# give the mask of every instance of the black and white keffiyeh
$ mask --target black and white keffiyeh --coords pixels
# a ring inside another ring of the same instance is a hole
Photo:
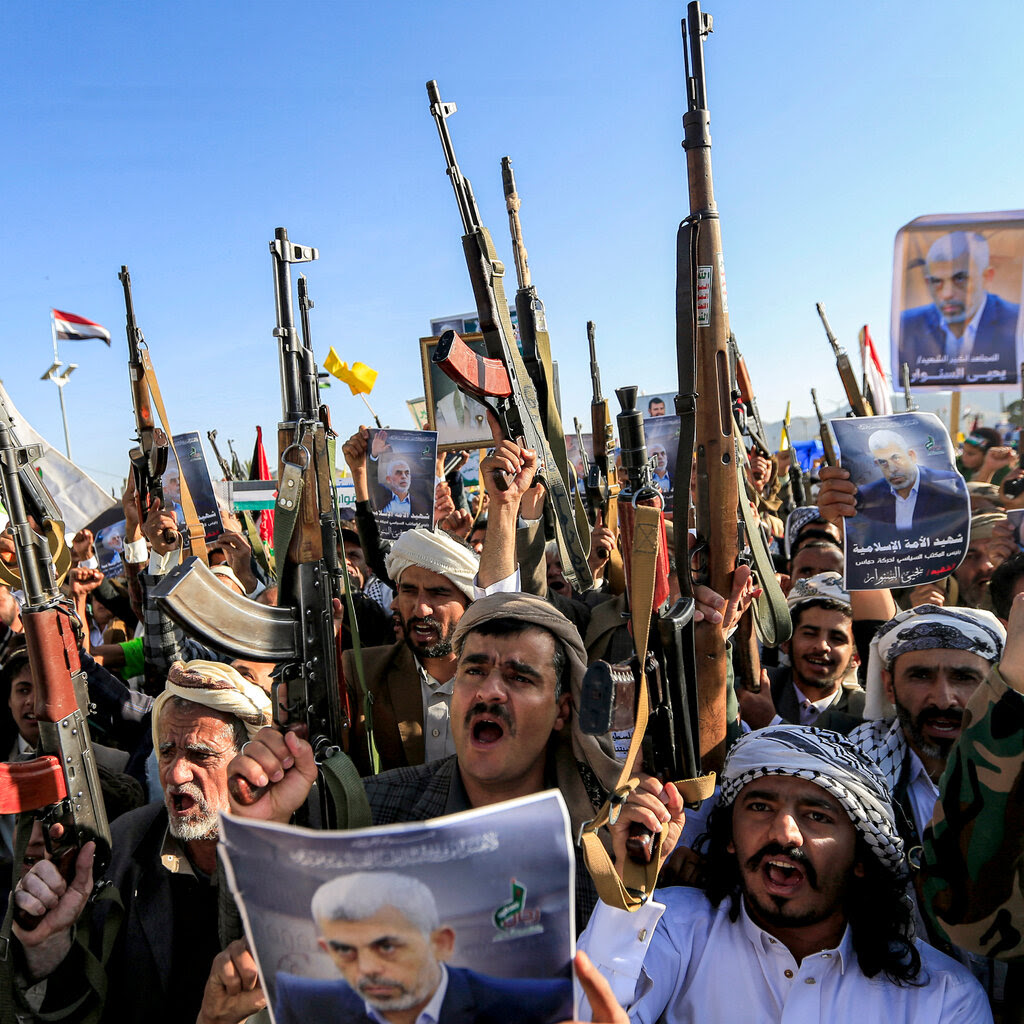
[[[804,604],[815,601],[828,601],[844,605],[847,609],[851,609],[850,595],[842,586],[843,581],[840,572],[828,571],[808,578],[797,580],[792,586],[787,597],[787,604],[791,611]]]
[[[792,546],[801,530],[810,523],[816,521],[826,522],[816,506],[799,506],[789,513],[785,524],[784,539],[785,552],[787,559],[792,558]]]
[[[881,627],[872,641],[867,673],[864,718],[869,721],[894,718],[896,710],[885,694],[882,672],[890,668],[899,656],[912,651],[934,649],[964,650],[977,655],[994,664],[1001,656],[1006,636],[1004,627],[991,612],[968,608],[921,605],[902,612]]]
[[[833,732],[804,726],[779,725],[767,727],[745,735],[731,748],[722,773],[719,806],[729,806],[747,784],[759,778],[772,775],[795,777],[810,780],[827,791],[840,803],[858,832],[885,867],[895,871],[903,864],[904,846],[897,830],[890,792],[885,780],[871,760],[845,737]]]

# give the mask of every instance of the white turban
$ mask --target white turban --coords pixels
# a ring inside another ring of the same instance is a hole
[[[896,826],[890,791],[882,774],[870,758],[846,737],[834,732],[804,726],[780,725],[766,727],[747,734],[734,744],[727,757],[722,774],[718,806],[729,806],[747,784],[759,778],[776,775],[806,779],[815,783],[837,799],[871,850],[886,867],[898,871],[903,863],[903,843]]]
[[[470,600],[474,600],[474,580],[479,568],[479,557],[472,549],[451,538],[443,532],[435,532],[422,527],[417,527],[402,534],[393,545],[385,561],[386,572],[396,584],[400,582],[401,574],[411,566],[420,567],[444,576]]]
[[[176,696],[224,714],[236,716],[243,724],[250,739],[263,727],[272,724],[272,705],[269,695],[259,686],[245,679],[232,666],[218,662],[194,660],[186,664],[179,661],[172,663],[164,691],[156,698],[152,710],[152,726],[154,749],[159,752],[158,724],[162,708],[171,697]]]
[[[882,675],[900,655],[912,651],[930,649],[949,649],[969,651],[992,663],[999,661],[1006,636],[1005,628],[991,612],[975,609],[922,605],[901,612],[879,629],[871,643],[867,674],[864,716],[867,721],[889,719],[896,715],[896,708],[886,697]]]

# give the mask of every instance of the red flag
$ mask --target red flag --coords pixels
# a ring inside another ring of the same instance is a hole
[[[76,341],[97,338],[103,340],[109,347],[111,343],[111,336],[109,330],[95,322],[77,315],[51,308],[51,313],[57,338]]]
[[[262,438],[262,427],[256,426],[257,433],[250,470],[250,480],[267,481],[273,479],[270,472],[268,461]],[[273,544],[274,518],[274,511],[270,509],[261,510],[259,521],[259,537],[272,548]]]
[[[893,411],[889,385],[867,325],[863,325],[859,333],[862,361],[866,381],[871,393],[871,403],[876,415],[892,415]]]

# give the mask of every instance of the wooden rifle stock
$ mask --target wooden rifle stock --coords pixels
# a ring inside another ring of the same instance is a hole
[[[740,549],[741,529],[737,514],[739,498],[728,345],[729,327],[720,223],[713,192],[709,119],[705,93],[703,39],[711,30],[711,17],[702,13],[698,2],[690,2],[683,27],[684,51],[687,63],[688,108],[683,118],[690,216],[680,225],[677,247],[677,350],[679,354],[679,403],[684,414],[686,401],[696,401],[696,568],[693,582],[706,584],[722,596],[729,596]],[[719,628],[702,622],[696,630],[701,762],[705,768],[720,768],[726,736],[726,653],[724,636]],[[684,594],[692,587],[683,568],[690,562],[685,529],[676,531],[677,565]],[[681,442],[676,470],[676,482],[690,479],[690,453]],[[695,357],[695,373],[687,362]]]

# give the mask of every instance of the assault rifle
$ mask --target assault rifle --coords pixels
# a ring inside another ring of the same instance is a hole
[[[9,515],[18,568],[17,576],[5,565],[3,581],[22,590],[26,599],[21,614],[34,688],[34,712],[39,725],[38,755],[31,760],[0,765],[0,814],[33,811],[42,824],[45,844],[51,859],[67,880],[73,878],[78,851],[90,840],[97,844],[93,871],[100,877],[110,859],[111,839],[86,717],[89,704],[86,677],[79,664],[79,647],[82,628],[72,605],[59,589],[61,575],[53,556],[65,529],[59,511],[31,465],[43,453],[40,445],[21,445],[15,436],[6,404],[0,396],[0,496]],[[15,914],[15,918],[26,931],[36,926],[41,918]],[[28,839],[27,832],[17,840],[23,851]]]
[[[556,369],[552,363],[545,308],[532,281],[519,214],[521,200],[518,195],[510,158],[506,156],[501,161],[503,186],[518,284],[515,301],[518,329],[524,364],[536,388],[543,432],[553,454],[556,468],[562,480],[568,483],[570,478],[564,431],[558,406]],[[588,528],[584,508],[577,489],[572,499],[577,531],[585,534]],[[549,521],[548,533],[554,535],[551,506],[545,503],[545,516]]]
[[[873,415],[873,411],[867,400],[862,393],[848,356],[844,348],[839,345],[826,316],[823,304],[818,302],[816,308],[835,356],[837,368],[847,396],[853,415],[860,417]]]
[[[587,327],[592,385],[591,418],[594,458],[588,477],[587,486],[588,497],[600,495],[600,506],[605,524],[610,525],[608,512],[611,502],[619,490],[617,475],[614,461],[615,443],[607,399],[602,394],[599,365],[596,354],[594,321],[587,321]]]
[[[687,110],[683,119],[690,213],[680,226],[677,241],[677,351],[679,375],[676,404],[681,426],[674,490],[682,501],[688,493],[691,473],[691,452],[696,449],[696,567],[692,573],[686,571],[691,562],[686,529],[675,530],[676,561],[682,594],[691,597],[696,583],[704,583],[723,596],[731,592],[733,573],[740,559],[750,560],[764,594],[754,609],[754,621],[762,641],[770,646],[786,640],[792,630],[788,610],[776,580],[760,524],[746,499],[734,422],[728,341],[729,328],[720,222],[713,194],[710,137],[702,41],[712,30],[712,18],[701,11],[699,2],[690,2],[682,25],[687,86]],[[696,629],[697,661],[701,666],[701,756],[706,760],[713,751],[716,762],[724,750],[725,731],[726,651],[720,629]]]
[[[349,597],[339,564],[336,495],[327,438],[332,437],[327,407],[320,403],[318,373],[308,333],[302,338],[295,324],[290,266],[318,259],[317,249],[290,242],[285,228],[277,228],[270,249],[274,271],[276,326],[273,333],[279,344],[283,415],[278,431],[279,472],[274,544],[279,574],[279,607],[269,608],[227,591],[202,564],[190,558],[167,574],[155,593],[160,605],[185,628],[235,656],[277,663],[277,699],[283,727],[302,732],[313,747],[320,773],[306,804],[303,823],[316,828],[351,827],[363,812],[368,825],[368,809],[353,766],[339,748],[352,718],[340,695],[338,668],[340,656],[334,631],[332,600]],[[236,800],[251,804],[262,795],[237,777],[229,781]],[[350,781],[355,790],[338,789]],[[355,613],[348,602],[351,623]]]
[[[135,421],[137,446],[130,450],[129,455],[135,481],[135,499],[140,517],[143,522],[154,499],[163,502],[162,477],[167,467],[169,448],[167,434],[155,423],[146,371],[151,368],[148,358],[148,347],[136,320],[133,303],[130,274],[127,266],[122,265],[118,276],[123,286],[126,311],[126,327],[129,355],[128,364]],[[177,531],[167,528],[163,531],[165,543],[176,543]]]
[[[824,418],[819,407],[816,389],[812,388],[811,395],[819,425],[819,431],[824,453],[826,465],[833,467],[838,466],[838,459],[830,427]]]
[[[536,451],[538,459],[537,478],[545,484],[555,523],[555,535],[567,581],[580,592],[590,589],[593,579],[587,560],[589,553],[589,528],[581,501],[571,499],[566,477],[543,430],[544,416],[536,388],[516,345],[503,284],[504,264],[498,259],[490,233],[483,225],[469,181],[460,173],[446,121],[457,109],[454,103],[442,102],[436,80],[427,83],[431,114],[435,121],[465,232],[462,241],[488,357],[477,357],[454,331],[447,331],[440,337],[431,360],[465,392],[481,400],[496,416],[506,437]]]
[[[643,770],[666,780],[690,779],[700,775],[700,750],[697,726],[697,693],[692,634],[693,598],[681,598],[669,609],[669,563],[664,521],[661,517],[658,559],[654,566],[653,629],[643,673],[637,656],[617,666],[599,660],[589,667],[584,680],[580,714],[582,731],[598,735],[632,726],[637,690],[643,677],[648,688],[650,712],[643,744]],[[651,461],[647,451],[642,412],[636,408],[637,387],[615,389],[621,408],[617,418],[623,465],[628,475],[628,482],[618,495],[627,591],[631,592],[634,573],[650,571],[648,567],[637,568],[633,546],[635,507],[642,505],[662,507],[662,495],[654,483]]]
[[[217,461],[224,476],[225,481],[229,482],[236,479],[231,466],[221,454],[218,448],[216,441],[217,432],[215,428],[207,431],[207,435],[212,447]]]

